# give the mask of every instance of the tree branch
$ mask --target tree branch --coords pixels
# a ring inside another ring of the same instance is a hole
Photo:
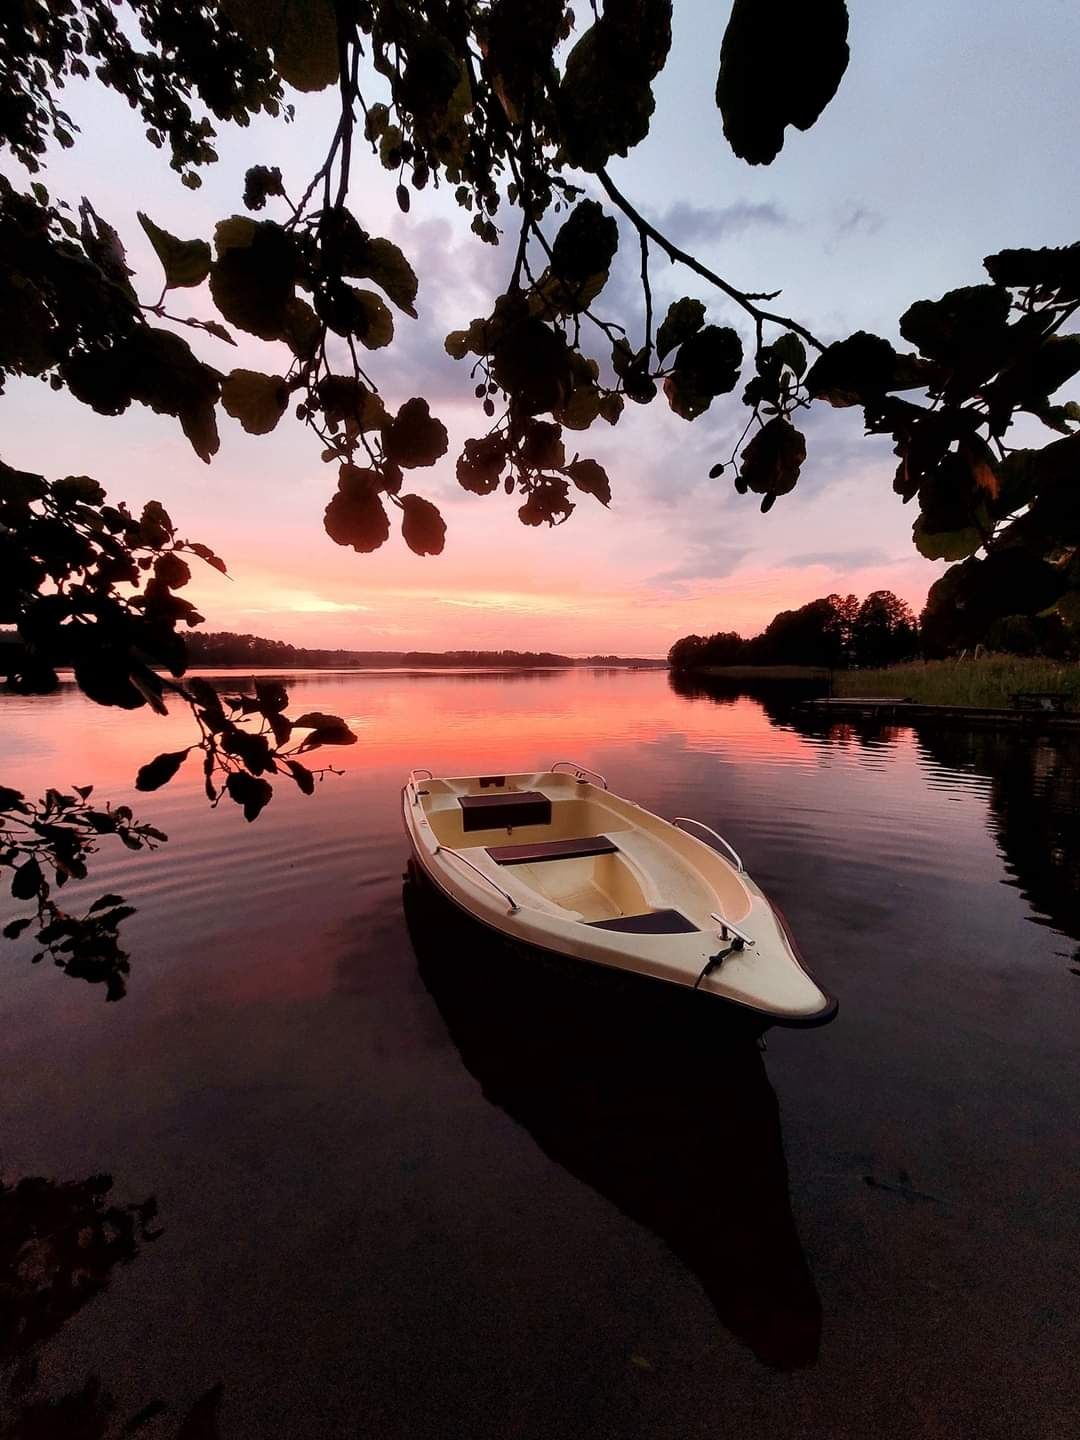
[[[671,259],[686,266],[724,292],[752,317],[759,326],[763,322],[770,322],[784,327],[799,335],[820,352],[826,347],[810,331],[793,319],[760,309],[748,293],[742,292],[669,240],[639,213],[618,189],[603,167],[595,173],[606,193],[635,227],[642,238],[652,239]]]

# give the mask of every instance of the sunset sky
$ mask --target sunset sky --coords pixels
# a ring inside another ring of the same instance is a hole
[[[447,359],[443,336],[486,311],[507,280],[512,254],[481,245],[446,192],[415,195],[409,217],[397,213],[391,177],[361,153],[349,203],[365,227],[399,242],[420,274],[419,321],[395,314],[396,342],[373,356],[369,369],[391,405],[424,394],[451,431],[451,451],[434,469],[413,472],[414,488],[438,502],[450,528],[441,557],[415,557],[397,536],[370,557],[334,545],[321,526],[337,474],[320,462],[317,441],[288,416],[271,437],[251,437],[221,413],[222,448],[209,467],[195,457],[175,422],[135,405],[120,419],[105,418],[31,380],[12,384],[3,400],[5,461],[52,476],[87,473],[134,506],[159,497],[186,536],[209,543],[227,559],[232,579],[201,573],[188,592],[214,629],[245,630],[298,643],[365,648],[504,647],[662,655],[677,635],[733,628],[753,634],[777,611],[832,591],[894,589],[918,608],[942,567],[921,560],[910,543],[911,514],[892,493],[889,443],[862,438],[859,412],[815,407],[806,424],[809,457],[797,490],[766,515],[707,470],[729,451],[743,424],[737,389],[691,426],[669,412],[663,399],[568,441],[607,466],[615,495],[609,512],[585,495],[564,527],[529,529],[517,522],[518,497],[468,495],[457,486],[453,464],[462,440],[485,426],[465,364]],[[982,280],[982,255],[1006,246],[1067,244],[1080,236],[1080,198],[1074,185],[1080,16],[1072,0],[906,0],[854,0],[850,66],[836,98],[810,133],[791,132],[773,166],[750,168],[729,153],[712,96],[727,5],[679,0],[672,55],[659,81],[653,133],[629,159],[612,164],[614,180],[669,235],[746,290],[784,289],[778,304],[827,340],[863,327],[897,340],[896,320],[911,301]],[[72,201],[85,192],[124,238],[140,296],[156,299],[161,271],[134,217],[138,208],[181,237],[209,236],[216,219],[241,211],[242,172],[252,163],[279,164],[295,198],[322,160],[335,119],[332,96],[297,97],[296,122],[219,130],[220,161],[195,194],[183,188],[120,99],[96,88],[76,87],[63,101],[83,129],[75,149],[57,156],[45,180]],[[682,294],[699,294],[713,319],[751,337],[740,311],[658,259],[652,270],[657,309]],[[282,371],[285,348],[241,336],[238,349],[185,332],[208,363]],[[627,239],[600,313],[632,317],[637,250]],[[176,309],[208,317],[215,314],[205,290],[176,294]]]

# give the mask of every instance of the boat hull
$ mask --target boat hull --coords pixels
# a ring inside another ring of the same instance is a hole
[[[748,967],[741,953],[735,958],[736,981],[719,980],[702,964],[734,937],[709,922],[679,925],[675,934],[643,922],[668,916],[685,920],[676,910],[617,910],[618,918],[594,919],[560,909],[567,884],[574,884],[573,905],[584,908],[613,893],[630,908],[629,888],[640,897],[632,876],[613,876],[611,851],[632,850],[630,828],[616,833],[619,844],[592,845],[580,859],[581,842],[556,839],[533,846],[541,855],[530,854],[530,844],[491,845],[494,829],[482,831],[479,845],[453,828],[461,823],[456,808],[451,819],[434,814],[443,836],[472,847],[463,852],[439,842],[419,804],[431,792],[411,782],[402,791],[403,818],[418,873],[444,902],[488,938],[495,937],[518,959],[647,992],[674,1005],[693,1004],[757,1034],[774,1025],[795,1028],[821,1026],[834,1018],[838,1005],[809,976],[784,917],[741,870],[725,864],[724,884],[738,882],[752,911],[758,935],[772,950],[746,951],[753,963]],[[787,968],[803,991],[785,1011],[738,992],[739,977],[767,960],[774,970]],[[532,835],[580,829],[583,821],[545,811],[536,825],[507,826],[504,838],[516,842],[524,830]],[[673,827],[628,802],[596,792],[610,819],[618,814],[613,805],[635,813],[630,820],[671,831]],[[527,777],[497,777],[502,789],[481,803],[503,823],[505,793],[522,793],[510,783]],[[691,859],[702,849],[716,874],[717,853],[677,831]],[[453,786],[455,795],[471,782],[430,780],[430,787]],[[541,772],[534,779],[556,797],[561,794]],[[566,861],[563,846],[578,846],[578,857]],[[528,791],[520,799],[538,806],[537,791]],[[494,869],[490,857],[507,856],[504,868]],[[738,905],[737,891],[728,889],[727,904]],[[484,863],[491,874],[481,874],[476,861]]]

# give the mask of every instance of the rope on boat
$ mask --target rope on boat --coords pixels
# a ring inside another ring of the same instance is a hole
[[[715,969],[719,969],[722,964],[731,954],[744,949],[742,940],[736,937],[727,948],[708,958],[698,976],[693,987],[696,991],[705,978]]]

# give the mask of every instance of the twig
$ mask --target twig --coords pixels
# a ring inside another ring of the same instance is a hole
[[[648,270],[648,235],[643,231],[639,232],[641,256],[641,276],[645,300],[646,318],[646,326],[645,330],[646,338],[646,354],[650,354],[652,347],[653,322],[652,299]]]

